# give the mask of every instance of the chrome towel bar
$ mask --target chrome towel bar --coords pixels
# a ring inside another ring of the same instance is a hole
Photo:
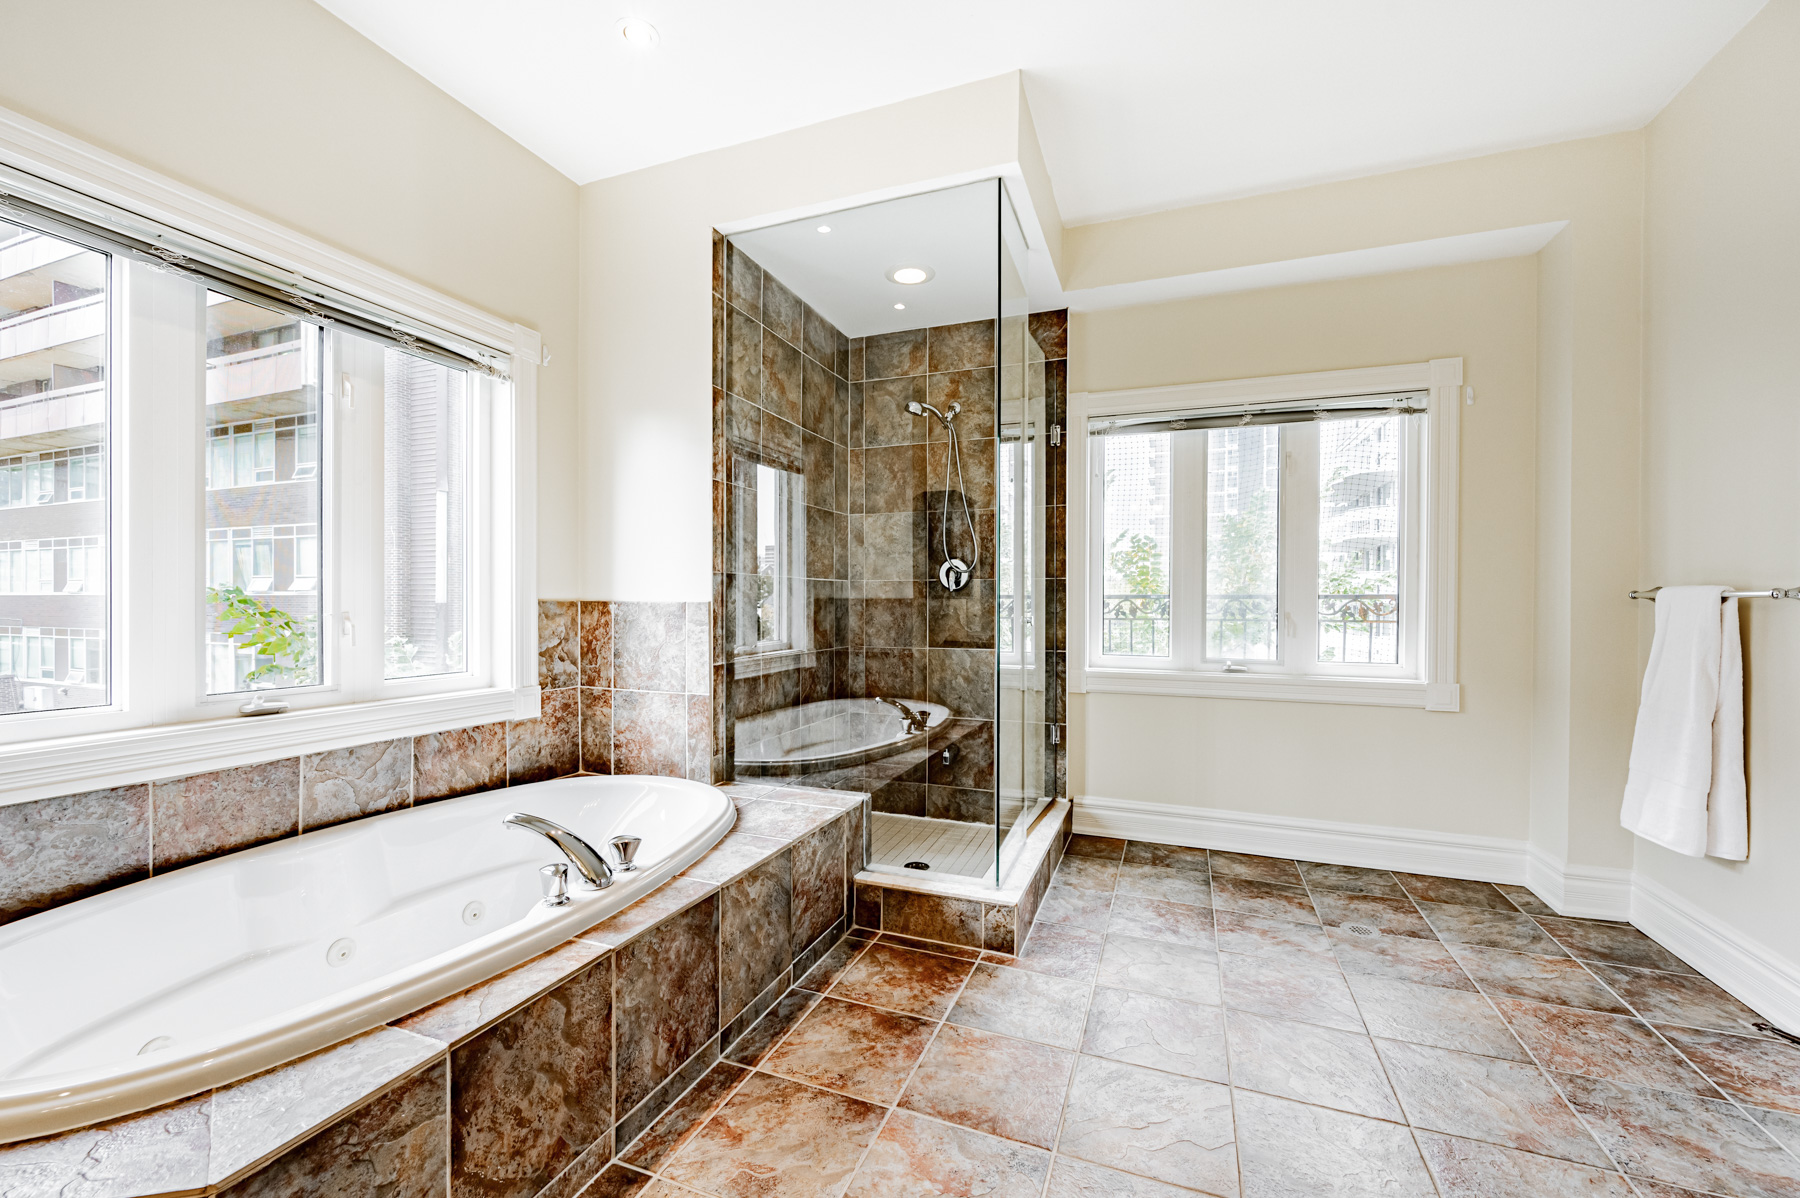
[[[1800,600],[1800,588],[1772,588],[1759,590],[1728,590],[1723,592],[1722,598],[1767,598]],[[1628,592],[1628,597],[1634,600],[1641,599],[1654,600],[1661,587],[1640,591],[1635,590]]]

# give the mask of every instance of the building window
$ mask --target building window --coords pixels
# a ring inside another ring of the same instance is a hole
[[[141,732],[155,726],[158,765],[172,773],[205,771],[254,725],[284,753],[318,752],[354,736],[395,737],[536,714],[531,508],[514,500],[533,475],[532,406],[540,347],[533,333],[367,267],[348,272],[365,295],[344,290],[343,259],[246,213],[233,216],[233,249],[197,236],[215,210],[201,198],[171,200],[184,229],[68,194],[61,185],[10,174],[0,233],[0,769],[12,798],[34,798],[103,786],[143,755]],[[286,708],[278,723],[237,720],[254,693]],[[138,173],[106,174],[107,195],[145,195]]]
[[[1441,602],[1453,584],[1430,531],[1454,514],[1454,495],[1428,502],[1430,472],[1452,443],[1434,422],[1444,406],[1430,385],[1408,392],[1259,400],[1258,391],[1282,393],[1309,378],[1297,376],[1267,384],[1210,384],[1085,399],[1088,570],[1086,668],[1098,688],[1283,698],[1311,697],[1306,686],[1334,702],[1455,703],[1429,686],[1446,682],[1453,659],[1443,645],[1454,619]],[[1376,371],[1382,378],[1425,377],[1434,366]],[[1365,372],[1341,372],[1346,383]]]

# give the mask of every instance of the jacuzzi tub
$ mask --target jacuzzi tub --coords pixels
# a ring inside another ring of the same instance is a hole
[[[904,721],[896,709],[875,699],[861,698],[818,701],[738,719],[735,729],[735,763],[738,776],[792,776],[848,767],[927,745],[931,731],[949,719],[949,708],[922,700],[900,699],[909,709],[928,713],[927,732],[907,734]]]
[[[0,927],[0,1143],[44,1135],[139,1111],[268,1069],[410,1013],[526,961],[616,913],[693,863],[731,829],[736,810],[721,791],[689,780],[621,776],[568,778],[474,795],[366,819],[181,869]],[[603,852],[614,834],[641,836],[636,872],[620,872],[604,891],[583,890],[571,867],[570,904],[554,909],[541,903],[539,866],[565,859],[545,838],[501,824],[513,810],[537,814],[567,826]]]

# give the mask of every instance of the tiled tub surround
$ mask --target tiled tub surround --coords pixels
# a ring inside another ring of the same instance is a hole
[[[80,1194],[103,1198],[174,1194],[571,1197],[602,1169],[617,1144],[633,1140],[841,938],[848,924],[852,878],[860,862],[863,797],[820,791],[727,788],[739,808],[738,825],[710,854],[646,899],[531,962],[393,1024],[246,1081],[128,1119],[0,1149],[0,1192],[11,1198]]]
[[[543,688],[539,719],[498,722],[169,779],[0,807],[0,924],[217,855],[420,803],[582,772],[651,774],[709,781],[711,718],[706,681],[708,605],[544,600],[539,603],[539,684]]]
[[[1629,925],[1553,918],[1527,891],[1452,880],[1076,836],[1030,935],[1017,955],[860,932],[831,952],[585,1193],[594,1197],[988,1195],[1006,1198],[1577,1198],[1770,1198],[1800,1193],[1800,1048],[1760,1033],[1752,1014]]]

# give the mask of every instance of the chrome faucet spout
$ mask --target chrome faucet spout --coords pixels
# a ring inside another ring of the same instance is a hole
[[[613,871],[601,854],[574,832],[548,819],[526,813],[515,812],[505,817],[503,824],[536,833],[551,841],[567,858],[581,876],[585,889],[602,889],[611,885],[613,880]]]
[[[923,710],[916,710],[895,699],[877,696],[877,701],[895,707],[902,717],[905,729],[908,734],[917,734],[927,730],[931,713]]]

